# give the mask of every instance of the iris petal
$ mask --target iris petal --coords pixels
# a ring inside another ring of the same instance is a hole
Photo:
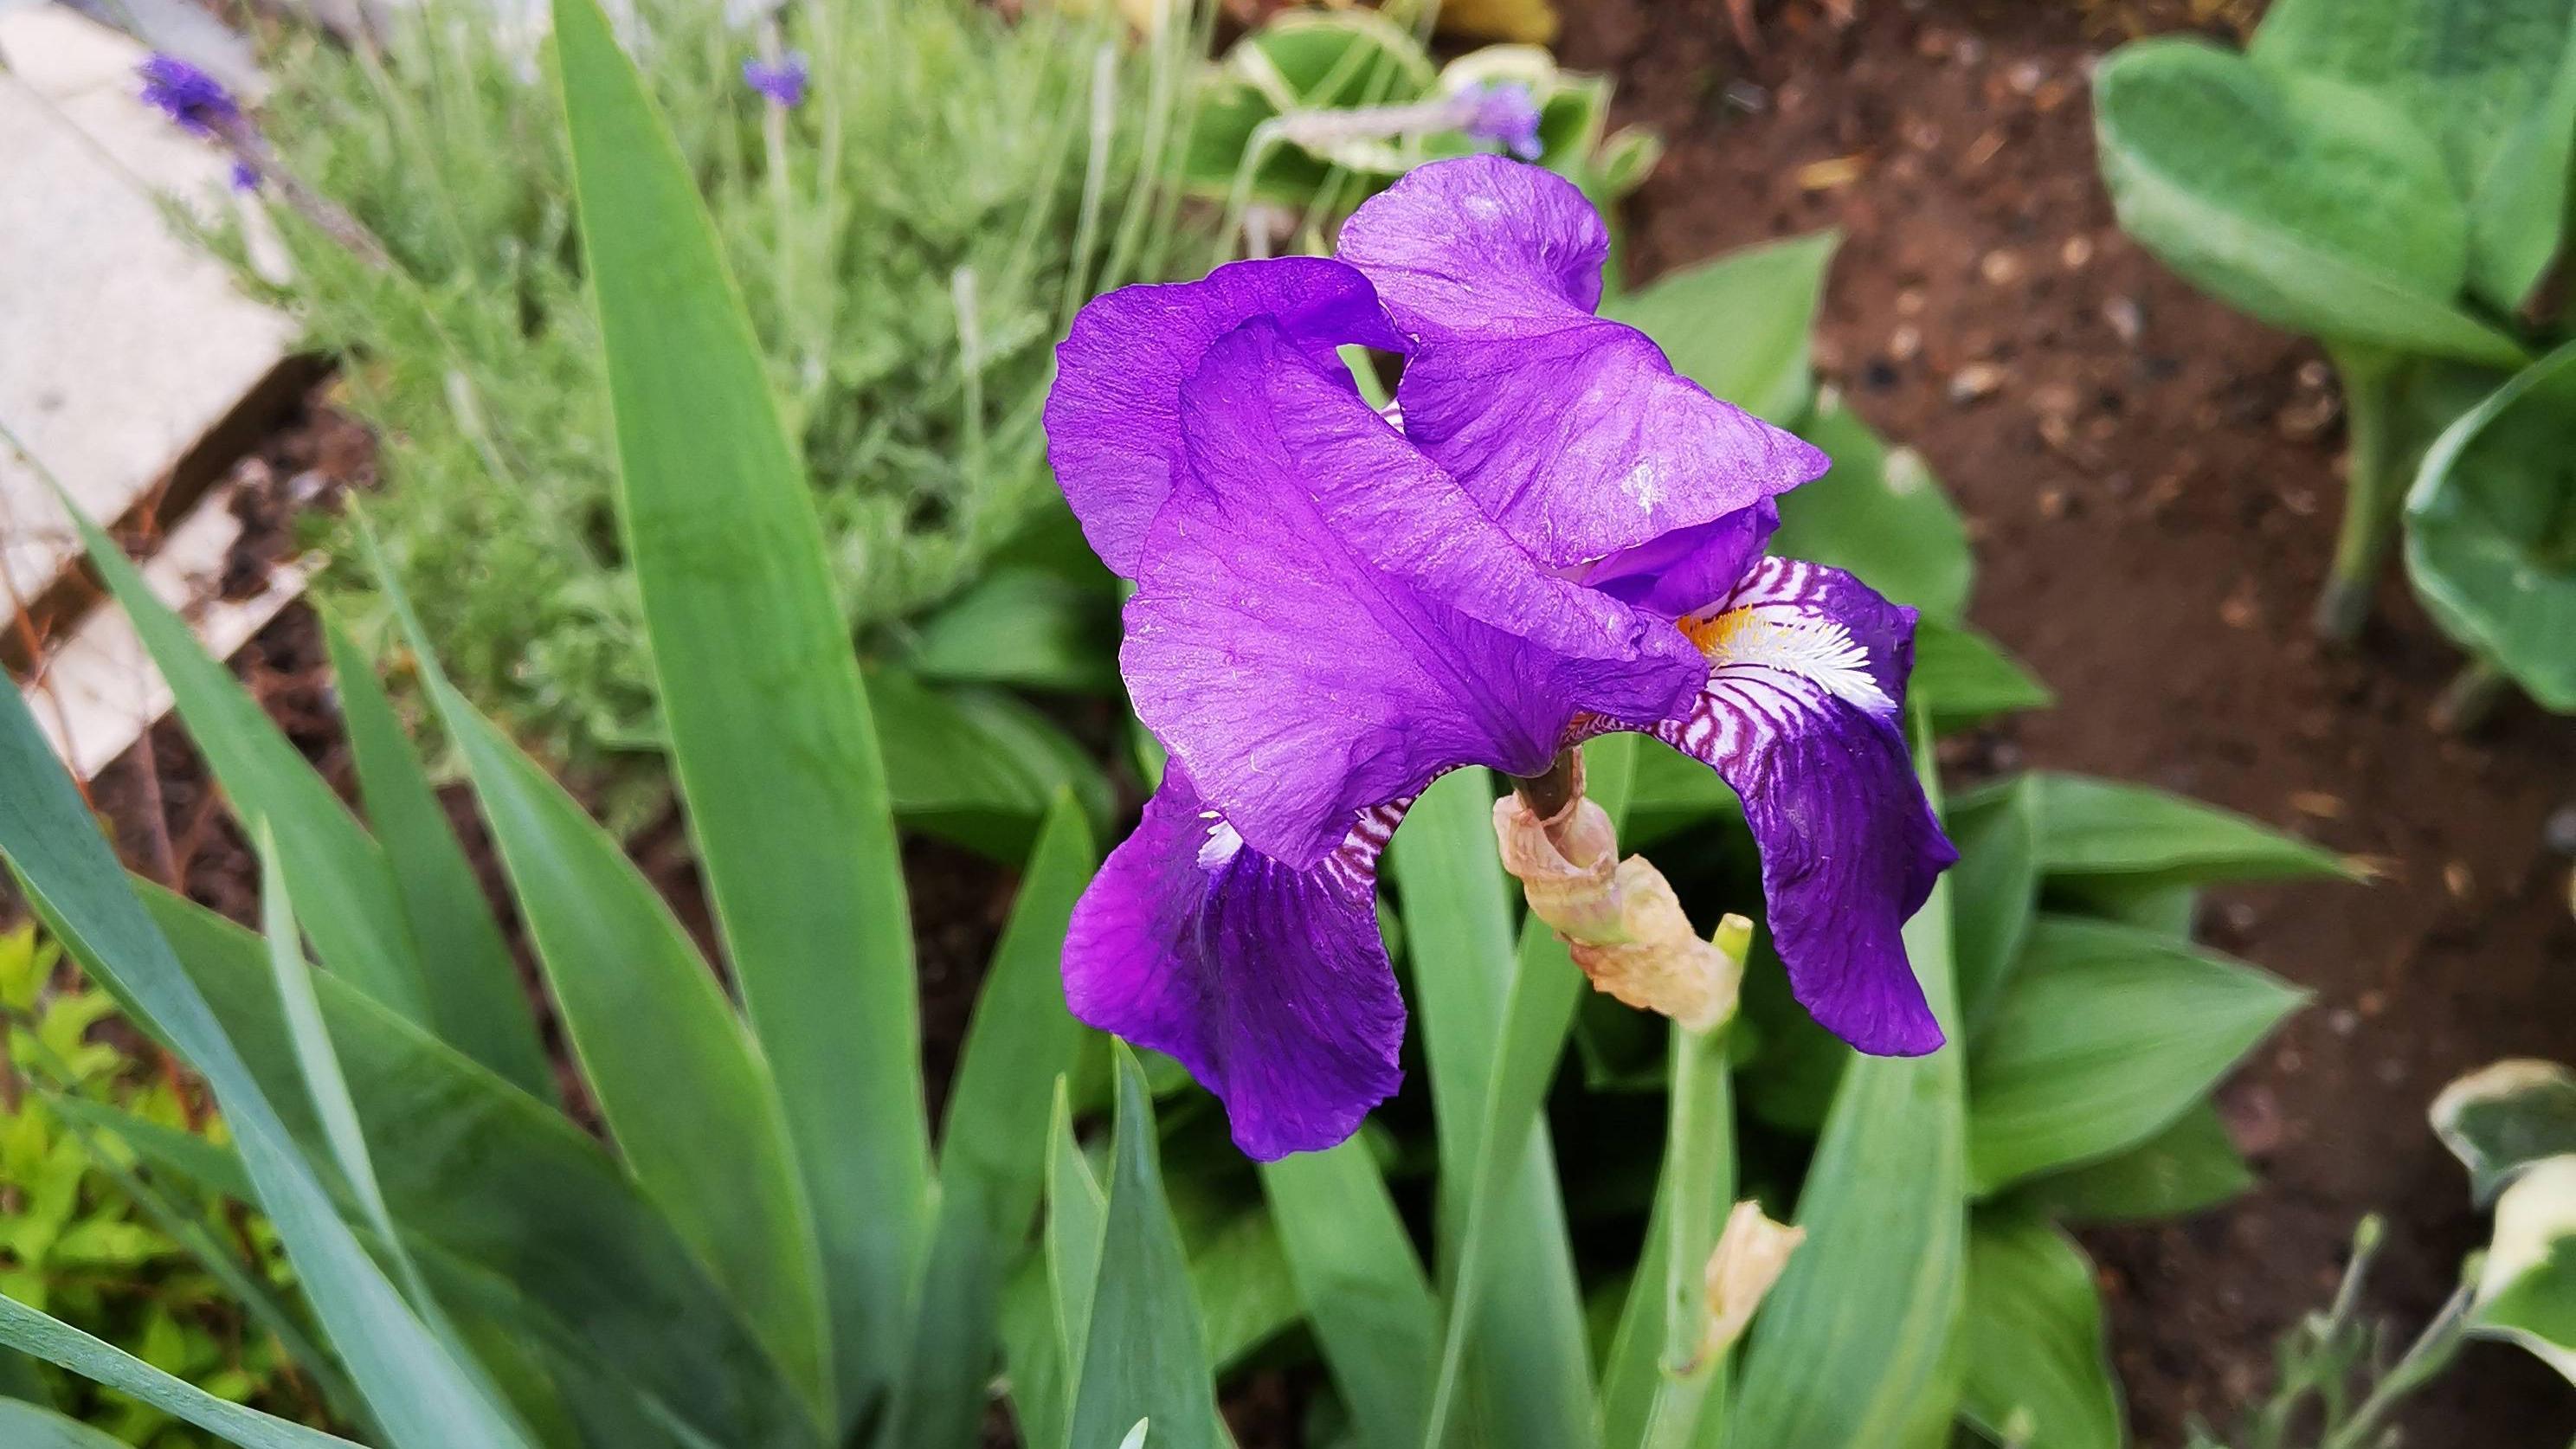
[[[1174,1057],[1225,1104],[1236,1144],[1263,1161],[1340,1142],[1402,1081],[1397,1059],[1406,1017],[1373,911],[1376,860],[1404,808],[1400,802],[1346,820],[1344,838],[1324,861],[1301,871],[1262,856],[1199,798],[1184,769],[1173,767],[1134,834],[1114,851],[1073,912],[1064,959],[1068,1005],[1078,1019]]]
[[[1186,468],[1148,537],[1120,660],[1139,716],[1188,768],[1200,791],[1263,853],[1296,867],[1316,864],[1338,847],[1353,812],[1415,793],[1441,771],[1472,762],[1526,775],[1546,767],[1574,716],[1589,711],[1642,726],[1678,713],[1699,689],[1707,664],[1668,620],[1538,568],[1438,469],[1273,323],[1257,320],[1215,345],[1183,394]]]
[[[1321,258],[1287,258],[1222,265],[1197,283],[1126,286],[1085,305],[1057,353],[1059,372],[1044,409],[1050,461],[1090,544],[1108,566],[1122,577],[1136,577],[1143,536],[1171,490],[1181,448],[1179,393],[1211,344],[1248,319],[1268,316],[1311,357],[1330,363],[1339,344],[1401,348],[1366,279],[1349,266]]]
[[[1497,157],[1471,157],[1420,167],[1359,208],[1342,229],[1337,255],[1366,275],[1411,348],[1398,394],[1408,433],[1521,545],[1551,567],[1576,566],[1726,515],[1821,475],[1829,465],[1822,452],[1678,377],[1656,344],[1631,327],[1595,316],[1608,235],[1597,213],[1574,186],[1544,169]]]
[[[1709,682],[1686,716],[1652,733],[1712,766],[1738,794],[1759,850],[1772,935],[1797,999],[1822,1024],[1865,1053],[1916,1056],[1939,1048],[1944,1038],[1905,955],[1901,926],[1926,901],[1936,876],[1956,859],[1914,776],[1899,718],[1899,703],[1910,667],[1914,610],[1895,606],[1838,569],[1765,557],[1722,604],[1686,625],[1712,661]]]

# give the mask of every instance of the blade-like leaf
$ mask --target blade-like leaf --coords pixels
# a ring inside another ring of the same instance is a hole
[[[919,1300],[919,1320],[891,1444],[917,1449],[976,1443],[997,1344],[998,1307],[1004,1273],[1024,1242],[1044,1183],[1049,1115],[1056,1080],[1074,1069],[1083,1033],[1064,1005],[1059,964],[1070,914],[1098,859],[1085,818],[1067,795],[1060,795],[1032,856],[976,1005],[951,1089],[941,1141],[939,1223]]]
[[[2305,994],[2250,966],[2197,950],[2184,941],[2124,925],[2044,915],[2031,928],[2023,960],[1970,1054],[1970,1173],[1980,1196],[2037,1173],[2102,1159],[2144,1141],[2174,1121],[2304,998]]]
[[[15,690],[0,705],[0,846],[27,897],[80,961],[186,1056],[213,1089],[246,1168],[318,1315],[394,1449],[528,1449],[514,1428],[494,1413],[466,1374],[417,1320],[350,1233],[256,1080],[125,884],[123,875]],[[28,1334],[9,1346],[131,1378],[122,1363],[97,1357],[95,1340],[57,1335],[42,1316],[15,1309],[10,1317]]]
[[[1717,396],[1775,423],[1794,426],[1807,410],[1815,390],[1810,361],[1810,340],[1827,270],[1840,236],[1826,232],[1737,250],[1704,263],[1667,273],[1647,286],[1605,302],[1603,313],[1644,331],[1664,349],[1678,371]]]
[[[319,774],[308,765],[247,690],[199,645],[188,624],[157,598],[118,546],[75,510],[91,562],[125,611],[170,688],[178,711],[229,802],[251,828],[264,820],[277,838],[290,880],[311,906],[313,942],[325,965],[414,1020],[435,1025],[429,992],[405,926],[401,898],[383,854]]]
[[[555,1101],[556,1087],[517,968],[474,873],[368,659],[336,622],[325,620],[325,635],[337,692],[369,823],[392,870],[422,975],[430,1020],[442,1038],[541,1100]]]
[[[542,1313],[636,1398],[659,1398],[710,1442],[766,1449],[815,1449],[820,1435],[789,1380],[697,1256],[590,1134],[327,973],[313,982],[392,1213],[427,1273],[440,1274],[443,1258],[500,1279],[529,1312]],[[321,1126],[304,1103],[289,1032],[259,937],[183,899],[146,884],[137,888],[185,969],[272,1099],[302,1108],[285,1114],[290,1129],[319,1152]],[[152,1134],[127,1139],[162,1164],[224,1189],[201,1152],[170,1156]]]
[[[1261,1165],[1262,1180],[1300,1298],[1361,1444],[1393,1449],[1421,1442],[1439,1350],[1439,1312],[1426,1276],[1366,1142],[1356,1137],[1323,1152],[1297,1154]]]
[[[2436,1134],[2470,1172],[2473,1198],[2483,1205],[2533,1163],[2555,1156],[2576,1154],[2576,1073],[2558,1063],[2534,1059],[2506,1059],[2452,1081],[2435,1099],[2429,1115]]]
[[[821,1272],[776,1087],[724,992],[657,891],[584,809],[432,672],[429,690],[474,782],[574,1049],[613,1139],[640,1184],[718,1277],[816,1407],[831,1403]]]
[[[1117,1442],[1142,1418],[1153,1423],[1155,1443],[1175,1449],[1212,1449],[1227,1439],[1217,1420],[1199,1310],[1191,1292],[1188,1267],[1162,1186],[1152,1104],[1141,1067],[1122,1042],[1115,1049],[1115,1136],[1096,1284],[1091,1297],[1067,1444],[1074,1447]]]
[[[362,1449],[348,1440],[215,1397],[100,1340],[5,1297],[0,1297],[0,1343],[117,1389],[180,1420],[200,1427],[243,1449]],[[0,1440],[15,1449],[45,1449],[46,1422],[65,1423],[34,1407],[0,1399]],[[89,1449],[93,1443],[115,1444],[101,1435],[95,1440],[64,1436],[51,1442],[63,1449]]]
[[[2319,338],[2512,367],[2524,357],[2515,342],[2455,306],[2469,267],[2469,221],[2436,146],[2404,111],[2364,89],[2319,76],[2269,67],[2198,41],[2158,39],[2123,46],[2098,69],[2094,89],[2101,164],[2123,229],[2200,287],[2265,321]]]
[[[2204,1099],[2150,1139],[2112,1157],[2031,1179],[2017,1186],[2004,1201],[2030,1215],[2082,1224],[2166,1219],[2196,1212],[2233,1198],[2254,1185],[2254,1176],[2237,1152],[2215,1107]]]
[[[1066,1445],[1075,1382],[1089,1325],[1094,1288],[1098,1282],[1105,1196],[1074,1136],[1066,1080],[1058,1078],[1051,1115],[1046,1162],[1046,1216],[1042,1259],[1018,1281],[1014,1305],[1027,1304],[1026,1318],[1043,1317],[1030,1331],[1012,1332],[1012,1404],[1025,1443],[1039,1449]]]
[[[12,1398],[0,1398],[0,1441],[15,1449],[124,1449],[125,1442],[33,1403]]]
[[[1975,1290],[1969,1295],[1960,1329],[1967,1339],[1961,1414],[1995,1442],[2037,1449],[2120,1449],[2125,1443],[2118,1390],[2107,1359],[2101,1303],[2091,1264],[2077,1244],[2042,1220],[1980,1210],[1971,1224],[1968,1271]]]
[[[2237,814],[2140,785],[2041,771],[2028,777],[2026,787],[2036,793],[2040,869],[2047,875],[2084,885],[2115,884],[2131,889],[2245,880],[2352,877],[2352,871],[2333,855]]]
[[[598,310],[618,440],[623,520],[679,783],[724,940],[762,1049],[778,1080],[823,1267],[831,1349],[844,1413],[857,1414],[901,1359],[910,1287],[928,1233],[930,1171],[908,913],[883,767],[849,636],[833,596],[820,525],[755,338],[682,154],[595,0],[556,0],[555,32],[585,259]],[[691,1168],[710,1184],[725,1178],[701,1161]]]
[[[1904,929],[1905,946],[1931,1007],[1954,1041],[1919,1058],[1856,1057],[1845,1072],[1801,1191],[1796,1218],[1808,1234],[1754,1323],[1728,1442],[1738,1449],[1845,1449],[1896,1443],[1945,1395],[1944,1361],[1964,1293],[1965,1112],[1951,952],[1951,886],[1945,879]],[[1916,759],[1928,793],[1939,799],[1926,742],[1919,742]]]

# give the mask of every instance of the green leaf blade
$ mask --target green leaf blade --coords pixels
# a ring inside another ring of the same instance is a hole
[[[860,1412],[901,1355],[909,1288],[928,1233],[930,1169],[907,906],[877,738],[848,633],[833,597],[820,525],[751,329],[680,151],[594,0],[557,0],[555,27],[585,254],[600,321],[619,447],[622,511],[682,795],[721,927],[760,1044],[778,1077],[824,1267],[832,1350],[844,1413]]]
[[[2042,1220],[1980,1211],[1969,1237],[1969,1277],[1974,1286],[1961,1321],[1967,1349],[1961,1414],[1994,1441],[2039,1449],[2121,1449],[2125,1442],[2118,1388],[2108,1361],[2101,1300],[2090,1262],[2075,1243]]]

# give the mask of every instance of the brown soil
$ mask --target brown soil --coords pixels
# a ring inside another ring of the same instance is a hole
[[[2111,1294],[2114,1343],[2141,1444],[2179,1445],[2190,1415],[2221,1423],[2269,1383],[2273,1338],[2331,1293],[2355,1221],[2379,1210],[2393,1227],[2373,1298],[2410,1332],[2451,1288],[2461,1256],[2483,1238],[2459,1170],[2426,1129],[2425,1104],[2451,1076],[2504,1055],[2576,1056],[2576,930],[2567,907],[2568,864],[2543,844],[2544,817],[2576,794],[2569,725],[2517,701],[2469,739],[2437,737],[2425,714],[2458,660],[2394,578],[2358,650],[2321,650],[2306,628],[2340,499],[2334,401],[2316,350],[2207,301],[2120,235],[2097,178],[2086,75],[2110,40],[2099,21],[2158,6],[1874,1],[1848,29],[1805,0],[1763,7],[1758,59],[1734,44],[1723,0],[1597,0],[1567,7],[1566,61],[1618,76],[1621,117],[1659,128],[1671,151],[1632,207],[1630,264],[1641,276],[1765,238],[1837,227],[1845,233],[1818,345],[1819,367],[1881,431],[1921,451],[1973,520],[1982,574],[1972,616],[2052,683],[2063,703],[2008,730],[1998,754],[2157,784],[2241,810],[2383,866],[2375,885],[2232,892],[2206,912],[2208,937],[2317,994],[2225,1094],[2231,1123],[2265,1179],[2245,1200],[2178,1225],[2087,1234]],[[2576,1397],[2517,1349],[2481,1344],[2403,1417],[2412,1445],[2563,1446],[2576,1426]]]

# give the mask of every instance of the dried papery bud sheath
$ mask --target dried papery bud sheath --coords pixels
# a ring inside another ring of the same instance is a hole
[[[1790,1256],[1806,1236],[1805,1229],[1769,1220],[1756,1201],[1746,1200],[1735,1204],[1705,1270],[1707,1330],[1702,1347],[1703,1363],[1713,1359],[1741,1338],[1757,1308],[1785,1269]]]
[[[1550,803],[1545,787],[1506,795],[1495,804],[1494,821],[1504,867],[1522,885],[1532,913],[1555,931],[1594,986],[1633,1006],[1665,1015],[1690,1030],[1707,1031],[1733,1015],[1749,924],[1731,916],[1720,938],[1735,937],[1732,951],[1698,936],[1664,877],[1641,856],[1618,861],[1614,826],[1598,805],[1582,796],[1579,768],[1563,804],[1543,819],[1526,795]],[[1556,781],[1555,771],[1532,783]]]

